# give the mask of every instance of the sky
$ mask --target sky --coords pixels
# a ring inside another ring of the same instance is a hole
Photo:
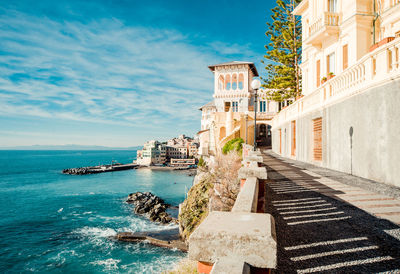
[[[208,0],[199,1],[157,0],[148,1],[126,0],[43,0],[39,1],[19,0],[1,0],[0,5],[0,147],[35,145],[61,145],[70,144],[121,147],[137,146],[154,139],[163,141],[181,134],[192,136],[200,130],[201,112],[197,109],[213,99],[213,75],[207,66],[233,60],[254,62],[260,74],[265,74],[261,63],[267,42],[265,33],[271,10],[276,1]]]

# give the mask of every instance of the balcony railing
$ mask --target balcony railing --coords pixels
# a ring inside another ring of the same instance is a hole
[[[313,23],[309,25],[308,29],[308,33],[305,33],[304,40],[306,40],[309,38],[321,38],[324,36],[319,34],[324,34],[328,33],[329,34],[332,32],[326,32],[327,28],[338,27],[340,23],[340,13],[324,12],[323,16],[314,21]],[[335,30],[334,28],[334,32],[336,32]]]
[[[381,84],[394,79],[400,79],[400,37],[393,41],[378,48],[372,52],[366,55],[362,58],[354,65],[350,67],[337,76],[326,82],[315,90],[310,94],[301,98],[288,107],[282,110],[279,114],[274,117],[273,122],[274,127],[278,126],[283,123],[289,121],[294,120],[299,116],[317,110],[345,99],[368,89],[369,87]]]
[[[390,4],[391,2],[391,7],[396,6],[394,5],[400,4],[400,0],[391,0]]]

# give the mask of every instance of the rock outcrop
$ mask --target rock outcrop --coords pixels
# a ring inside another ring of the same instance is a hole
[[[62,172],[62,173],[67,174],[76,175],[80,175],[91,174],[90,168],[86,167],[79,167],[81,168],[76,168],[64,169]]]
[[[170,205],[166,204],[162,199],[155,195],[150,192],[137,192],[129,195],[126,202],[134,205],[135,207],[134,212],[137,214],[147,216],[151,221],[158,222],[165,224],[170,223],[177,220],[173,218],[165,211]]]
[[[153,245],[161,247],[170,248],[175,248],[182,251],[187,252],[188,247],[180,238],[178,229],[171,229],[169,230],[153,232],[134,232],[136,233],[128,232],[122,232],[117,234],[116,239],[120,241],[129,242],[140,242],[145,241]]]

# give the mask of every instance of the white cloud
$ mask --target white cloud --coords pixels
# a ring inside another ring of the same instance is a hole
[[[198,45],[187,36],[174,30],[127,26],[115,18],[93,21],[88,24],[76,22],[59,22],[13,11],[9,11],[0,17],[0,37],[3,53],[0,57],[0,116],[28,116],[120,125],[142,127],[148,129],[174,124],[194,124],[194,129],[200,121],[198,107],[212,98],[213,78],[206,66],[221,58],[221,54],[229,56],[252,55],[247,45],[243,46],[236,45],[230,46],[221,42],[212,42],[208,48]]]

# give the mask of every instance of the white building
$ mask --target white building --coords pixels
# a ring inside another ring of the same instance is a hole
[[[254,120],[255,109],[254,102],[254,92],[250,86],[253,78],[259,76],[254,63],[250,62],[233,61],[231,62],[208,66],[214,75],[214,86],[213,101],[200,108],[202,112],[201,129],[198,133],[200,137],[200,143],[199,154],[204,157],[209,156],[213,156],[220,152],[221,147],[228,141],[234,138],[241,137],[246,143],[253,143],[254,123],[250,123]],[[265,93],[262,89],[258,91],[257,110],[257,140],[261,145],[271,145],[270,122],[279,109],[279,103],[266,99]]]
[[[143,149],[137,151],[137,164],[147,166],[158,164],[164,164],[166,161],[166,146],[157,141],[152,140],[144,144]]]

